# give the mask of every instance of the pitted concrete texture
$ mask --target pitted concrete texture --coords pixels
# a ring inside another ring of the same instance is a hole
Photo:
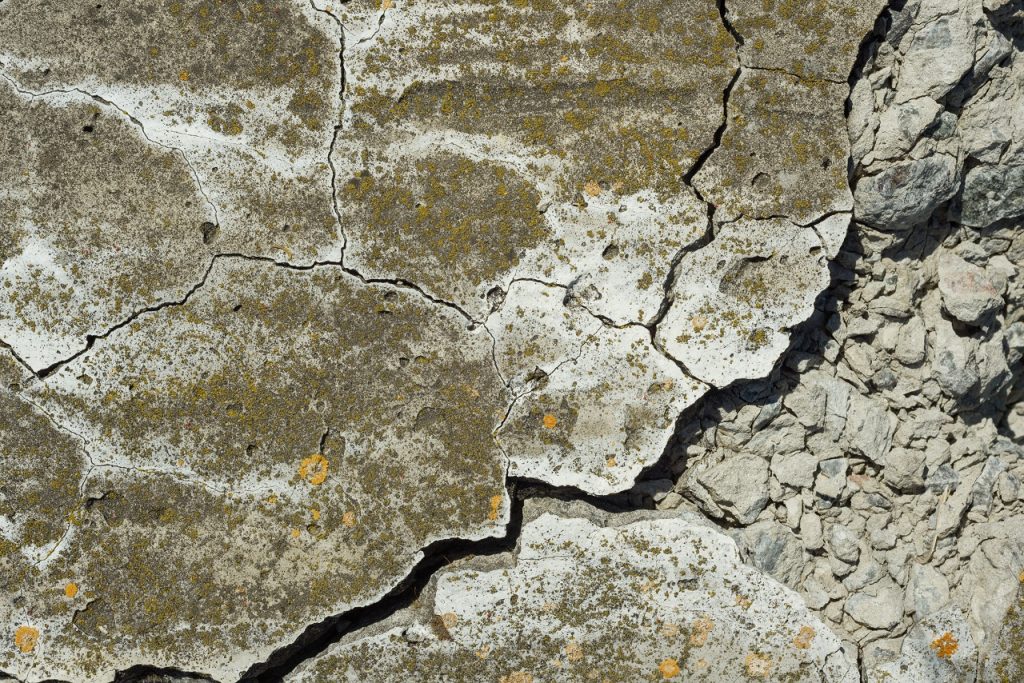
[[[828,282],[855,203],[848,180],[847,79],[883,2],[737,2],[723,12],[714,0],[552,2],[548,0],[266,0],[2,0],[0,9],[0,348],[0,671],[22,681],[106,681],[134,666],[166,668],[231,681],[275,659],[315,624],[377,602],[402,584],[433,542],[501,538],[512,520],[514,484],[529,480],[597,496],[622,493],[663,456],[681,415],[713,389],[770,374]],[[666,643],[643,640],[634,659],[607,660],[607,678],[697,675],[847,681],[853,670],[838,642],[793,594],[739,563],[734,547],[716,532],[674,519],[602,526],[564,515],[531,521],[510,570],[529,582],[549,570],[526,562],[569,552],[588,582],[574,587],[611,600],[556,637],[534,612],[550,592],[511,591],[506,627],[541,644],[507,671],[463,648],[461,624],[440,622],[449,635],[423,651],[426,681],[455,649],[473,671],[520,681],[547,656],[570,665],[618,648],[595,618],[611,615],[624,630],[646,611],[680,628]],[[484,593],[452,588],[468,574],[445,573],[437,595],[473,629],[486,629]],[[378,668],[403,655],[388,636],[361,643],[382,658],[344,674],[388,679]],[[692,647],[706,620],[728,637],[702,658]],[[689,564],[718,596],[693,593]],[[662,580],[674,582],[670,602],[654,604]],[[572,577],[558,560],[551,576]]]

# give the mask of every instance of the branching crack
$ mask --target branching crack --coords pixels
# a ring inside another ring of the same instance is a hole
[[[49,96],[63,94],[77,94],[91,99],[104,106],[114,109],[138,128],[145,140],[156,146],[170,151],[179,155],[188,168],[200,193],[214,215],[215,223],[219,224],[220,220],[218,210],[205,189],[198,173],[186,154],[182,149],[155,140],[148,133],[142,121],[116,103],[101,96],[76,87],[68,88],[56,88],[45,91],[36,92],[23,87],[15,78],[0,70],[0,76],[21,94],[31,98],[45,98]]]

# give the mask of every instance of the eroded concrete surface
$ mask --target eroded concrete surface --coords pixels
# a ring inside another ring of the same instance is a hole
[[[1006,226],[1024,211],[1017,167],[1020,97],[1012,2],[920,2],[891,15],[882,0],[619,2],[349,0],[63,2],[2,0],[0,9],[0,431],[0,671],[21,681],[108,681],[132,667],[184,671],[219,681],[290,674],[294,680],[616,680],[858,680],[858,651],[875,639],[841,621],[778,560],[803,552],[763,532],[770,500],[790,509],[783,492],[846,475],[762,438],[762,448],[694,462],[665,487],[653,477],[696,441],[678,419],[706,399],[769,377],[831,285],[854,213],[868,230],[916,226],[957,195],[949,215],[974,229]],[[974,676],[979,616],[953,608],[908,625],[875,615],[897,591],[897,577],[846,605],[858,624],[886,630],[893,657],[866,662],[886,676]],[[966,326],[990,321],[1015,272],[961,248],[938,265],[943,310]],[[384,620],[391,596],[425,556],[450,543],[506,538],[490,559],[460,563],[433,576],[419,601]],[[579,505],[528,508],[517,538],[517,486],[538,483],[624,510],[655,491],[663,508],[690,503],[694,512],[615,515]],[[851,448],[880,460],[892,440],[875,433],[888,418],[865,409]],[[365,618],[325,651],[314,628],[361,608]],[[956,354],[982,357],[950,341],[942,382],[965,384]],[[737,545],[701,515],[744,527]],[[767,427],[780,413],[760,405],[748,421]],[[900,490],[914,490],[914,466],[900,461]],[[866,43],[880,15],[896,30]],[[934,56],[947,37],[956,55]]]

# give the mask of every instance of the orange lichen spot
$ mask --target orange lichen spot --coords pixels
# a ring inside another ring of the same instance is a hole
[[[664,679],[670,679],[677,676],[682,672],[676,659],[667,658],[660,663],[658,667],[661,674]]]
[[[584,191],[589,195],[595,197],[600,195],[602,191],[601,186],[597,183],[593,181],[587,181],[584,186]]]
[[[753,678],[767,678],[770,674],[772,666],[771,658],[767,655],[759,653],[751,652],[746,656],[745,665],[747,675]]]
[[[16,629],[14,636],[14,641],[15,645],[21,652],[26,654],[32,652],[36,647],[40,634],[38,629],[26,625],[22,625]]]
[[[617,465],[617,461],[615,457],[609,457],[606,461],[606,466],[610,468],[616,467]]]
[[[740,594],[736,594],[735,599],[735,604],[740,607],[744,609],[749,609],[752,604],[752,600],[745,596]]]
[[[272,494],[267,498],[265,502],[270,505],[275,505],[278,501],[278,497],[276,494]]]
[[[77,584],[73,582],[69,582],[64,588],[64,593],[67,598],[74,598],[78,594],[79,590]]]
[[[664,637],[669,638],[675,637],[679,634],[680,630],[678,625],[674,623],[665,623],[661,628],[661,633]]]
[[[300,530],[296,528],[293,528],[290,533],[292,538],[299,538],[301,534]]]
[[[815,630],[812,627],[804,625],[793,639],[794,646],[799,649],[808,649],[810,646],[816,634]]]
[[[316,508],[311,508],[311,516],[314,521],[320,521],[322,514],[320,510]]]
[[[355,513],[352,511],[346,511],[342,516],[342,524],[346,527],[351,528],[356,526],[357,520]]]
[[[553,429],[558,425],[558,420],[556,416],[552,414],[545,414],[542,421],[543,425],[546,429]]]
[[[187,82],[189,80],[190,76],[189,72],[187,70],[183,70],[179,72],[179,80],[183,82]]]
[[[323,455],[319,454],[314,454],[302,460],[299,469],[299,476],[303,479],[307,480],[311,485],[316,486],[323,484],[327,477],[329,463]]]
[[[491,646],[485,643],[482,647],[475,651],[477,657],[482,660],[487,658],[491,650]]]
[[[456,614],[451,612],[447,612],[440,615],[439,616],[441,622],[445,628],[450,630],[456,626],[458,622],[458,618]]]
[[[533,679],[532,675],[524,671],[516,671],[504,676],[499,679],[499,683],[533,683]]]
[[[690,320],[694,332],[699,333],[704,330],[708,323],[707,319],[698,315],[694,315]]]
[[[496,495],[490,498],[490,509],[488,515],[488,519],[492,521],[497,520],[503,499],[502,495]]]
[[[578,662],[582,660],[584,656],[583,648],[579,644],[574,641],[570,641],[565,647],[566,658],[567,658],[569,662]]]
[[[1018,579],[1020,583],[1024,583],[1024,570],[1020,570],[1022,571],[1018,574]]]
[[[691,634],[689,640],[690,644],[695,647],[703,647],[707,641],[714,628],[714,623],[709,617],[705,616],[698,619],[693,623]]]
[[[957,651],[959,647],[958,639],[950,632],[946,632],[938,638],[932,641],[930,648],[935,651],[936,656],[941,659],[947,659],[952,657]]]
[[[382,0],[381,5],[381,10],[384,11],[391,9],[394,5],[393,0]]]

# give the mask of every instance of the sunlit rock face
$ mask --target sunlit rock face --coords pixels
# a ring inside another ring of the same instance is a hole
[[[513,515],[509,481],[535,481],[599,496],[623,492],[661,458],[682,414],[713,389],[770,373],[823,288],[855,203],[847,181],[846,78],[881,3],[818,2],[813,33],[802,29],[811,14],[785,3],[737,3],[723,16],[713,0],[661,2],[375,2],[73,1],[7,0],[0,5],[0,251],[0,525],[0,671],[27,680],[105,681],[135,665],[167,667],[230,681],[259,666],[317,622],[378,600],[401,583],[435,540],[501,537]],[[712,671],[744,661],[749,673],[786,671],[810,680],[845,680],[834,639],[814,625],[789,593],[776,593],[761,631],[745,631],[740,613],[712,617],[729,636],[715,658],[689,659],[646,639],[628,672]],[[569,518],[534,522],[529,537],[542,548],[578,531],[581,567],[613,560],[621,569],[668,576],[712,539],[679,522],[648,522],[633,531],[667,545],[661,554],[639,547],[614,558],[599,539],[606,531]],[[707,581],[764,581],[721,546],[723,569],[705,568]],[[702,616],[686,612],[672,643],[683,648]],[[615,598],[626,584],[593,575],[592,590]]]

